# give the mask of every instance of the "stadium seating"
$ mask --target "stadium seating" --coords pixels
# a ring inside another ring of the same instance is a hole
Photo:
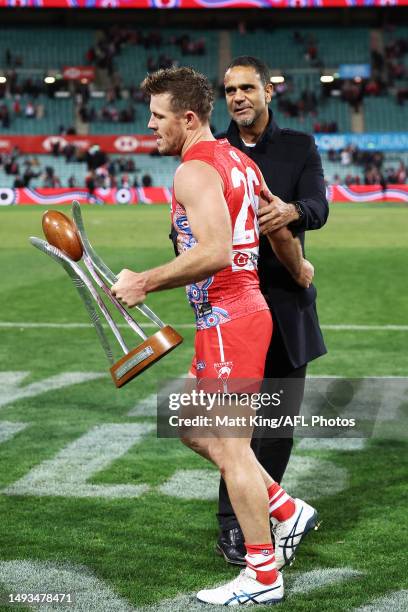
[[[407,111],[406,107],[398,105],[394,98],[384,97],[374,98],[364,98],[364,119],[365,131],[370,132],[380,132],[403,131],[407,131]]]
[[[170,157],[159,157],[147,155],[133,155],[133,160],[136,166],[136,172],[118,172],[116,176],[119,186],[122,175],[127,175],[132,183],[136,178],[140,185],[143,175],[148,174],[152,177],[154,186],[171,187],[175,170],[180,161],[176,158]],[[55,157],[51,155],[21,156],[18,161],[21,174],[24,169],[24,159],[28,158],[37,157],[40,163],[40,167],[44,172],[46,165],[54,168],[55,174],[60,180],[63,187],[68,186],[68,180],[73,175],[78,187],[84,187],[87,173],[86,164],[76,162],[66,163],[63,157]],[[364,182],[364,170],[362,166],[351,164],[346,166],[328,159],[327,153],[322,153],[322,159],[326,182],[332,183],[337,175],[342,183],[348,175],[357,176]],[[390,152],[385,155],[383,166],[385,171],[390,167],[396,168],[401,160],[408,168],[408,152]],[[3,166],[0,166],[0,187],[13,187],[15,176],[5,174]],[[35,188],[42,187],[43,180],[42,176],[31,181],[30,187]],[[121,155],[109,155],[110,160],[119,159]]]
[[[82,29],[38,27],[2,28],[1,29],[0,44],[0,63],[5,67],[3,62],[7,49],[13,54],[22,57],[22,69],[60,69],[66,65],[84,65],[86,59],[85,55],[90,46],[95,43],[95,31],[91,29]]]
[[[126,174],[132,183],[136,178],[141,185],[141,179],[145,174],[149,174],[153,180],[153,185],[171,187],[175,170],[179,162],[178,159],[170,157],[158,157],[145,155],[132,156],[136,166],[136,172],[119,172],[117,176],[118,183],[120,183],[120,178]],[[24,159],[35,157],[40,161],[40,169],[44,171],[46,166],[50,166],[54,168],[55,174],[60,180],[63,187],[68,186],[68,180],[72,174],[76,180],[76,186],[81,187],[85,186],[85,179],[88,172],[85,163],[80,163],[76,162],[66,163],[65,158],[61,156],[57,157],[50,155],[37,155],[35,156],[21,156],[18,160],[21,175],[24,170]],[[5,174],[3,166],[0,166],[0,187],[12,187],[16,176]],[[43,176],[38,178],[32,179],[30,183],[30,187],[35,188],[43,187]],[[109,155],[110,160],[118,159],[121,155]],[[39,171],[35,168],[36,173]]]
[[[307,41],[312,36],[316,43],[318,60],[325,66],[331,68],[336,67],[341,63],[369,63],[370,59],[369,44],[369,28],[341,28],[341,35],[331,28],[316,27],[312,28],[299,27],[299,33],[305,40],[305,44],[294,42],[294,28],[280,28],[276,30],[269,28],[259,29],[243,34],[236,32],[232,34],[232,56],[246,55],[249,49],[251,54],[259,57],[269,64],[272,69],[283,70],[290,68],[299,68],[310,67],[311,63],[306,57],[305,49],[307,45]]]
[[[74,108],[72,99],[56,99],[41,95],[34,99],[31,96],[23,95],[20,101],[22,109],[20,115],[11,114],[11,118],[10,125],[6,133],[13,134],[30,134],[34,135],[51,134],[57,134],[61,124],[67,127],[74,125],[75,121],[74,112]],[[43,105],[43,118],[27,118],[24,114],[24,108],[28,102],[33,102],[34,106]],[[11,104],[6,102],[6,103],[11,111]],[[3,126],[2,130],[7,130]]]
[[[149,57],[158,62],[159,56],[163,54],[173,59],[180,65],[188,65],[204,73],[212,80],[217,79],[218,69],[218,33],[214,31],[194,29],[190,34],[191,40],[205,39],[206,51],[205,55],[183,55],[179,46],[175,45],[171,40],[186,34],[186,29],[160,29],[163,39],[163,43],[159,48],[151,47],[146,49],[142,45],[134,46],[129,44],[124,46],[120,55],[116,56],[115,60],[115,64],[123,80],[124,85],[138,85],[145,77],[147,73],[147,62]],[[146,28],[137,28],[141,33],[146,35],[150,30]]]
[[[272,68],[285,73],[289,90],[285,96],[296,102],[304,90],[313,91],[319,99],[321,90],[320,77],[322,61],[329,68],[335,68],[342,62],[370,62],[369,28],[342,28],[340,37],[333,28],[303,27],[297,32],[302,42],[296,42],[293,28],[259,29],[244,34],[230,32],[231,57],[249,52],[267,61]],[[80,65],[86,63],[86,53],[98,40],[98,30],[89,28],[77,29],[24,27],[0,29],[0,67],[7,71],[6,52],[21,56],[22,65],[17,67],[20,81],[30,77],[30,68],[34,79],[42,79],[47,70],[60,70],[67,64]],[[148,58],[156,63],[163,54],[181,65],[190,65],[208,75],[213,82],[217,83],[219,71],[219,33],[215,30],[193,30],[190,34],[191,40],[205,39],[206,52],[202,55],[184,55],[175,41],[187,33],[184,28],[161,29],[162,41],[160,47],[129,44],[123,45],[120,53],[114,57],[114,67],[119,74],[124,87],[137,86],[146,74]],[[44,117],[35,121],[11,114],[10,127],[3,128],[9,133],[34,134],[55,133],[60,125],[71,126],[75,121],[74,99],[53,99],[43,95],[34,101],[44,106]],[[273,107],[277,120],[282,126],[312,132],[315,123],[336,122],[339,132],[351,132],[350,107],[337,97],[324,101],[319,100],[316,116],[291,117],[278,111],[276,98]],[[397,105],[393,95],[376,98],[365,97],[363,110],[366,131],[399,131],[405,129],[404,108]],[[97,134],[130,133],[146,133],[147,113],[142,105],[133,103],[136,113],[135,121],[131,123],[114,122],[98,119],[89,124],[89,132]],[[213,124],[217,130],[223,129],[229,119],[222,100],[217,100],[213,117]],[[402,27],[384,33],[384,43],[408,36],[408,28]],[[316,61],[307,60],[305,51],[312,37],[317,49]],[[88,105],[98,111],[106,104],[106,100],[91,98]],[[123,99],[114,103],[118,110],[129,106],[130,101]],[[144,36],[149,35],[150,29],[145,27],[137,30]],[[30,97],[23,95],[22,108]],[[11,108],[11,100],[5,100],[6,104]],[[408,54],[403,61],[408,64]]]

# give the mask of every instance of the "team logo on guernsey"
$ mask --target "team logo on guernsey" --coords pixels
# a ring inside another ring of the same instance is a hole
[[[214,363],[214,367],[217,373],[219,379],[223,380],[224,382],[227,381],[231,373],[233,365],[233,362],[229,361],[230,362],[224,362]]]
[[[206,365],[204,361],[198,361],[196,367],[197,371],[201,371],[201,370],[205,369]]]

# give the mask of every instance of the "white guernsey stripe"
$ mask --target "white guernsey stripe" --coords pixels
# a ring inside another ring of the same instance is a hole
[[[68,322],[14,322],[0,321],[0,328],[21,329],[40,329],[44,328],[67,329],[71,329],[92,328],[92,323]],[[395,331],[408,332],[408,325],[392,324],[375,324],[371,325],[361,324],[320,324],[321,330],[336,331]],[[195,329],[195,323],[171,323],[174,327],[182,329]],[[141,327],[152,328],[158,328],[154,323],[143,322]],[[121,328],[127,328],[129,325],[123,323],[117,326]]]
[[[220,352],[220,361],[223,362],[225,361],[224,353],[224,349],[223,345],[222,336],[220,328],[220,325],[217,325],[216,328],[218,337]]]

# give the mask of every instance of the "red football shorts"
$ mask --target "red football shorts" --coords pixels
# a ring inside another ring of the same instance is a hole
[[[272,338],[272,318],[269,310],[265,309],[210,328],[196,331],[195,340],[195,353],[189,374],[200,379],[218,379],[226,382],[230,379],[254,379],[259,381],[263,379],[266,356]]]

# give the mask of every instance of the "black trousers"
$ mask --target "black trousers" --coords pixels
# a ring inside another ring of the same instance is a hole
[[[277,388],[284,386],[284,379],[296,378],[301,380],[291,390],[291,414],[299,414],[303,399],[306,371],[307,365],[294,369],[287,356],[278,328],[274,328],[273,339],[267,357],[265,367],[265,378],[281,379],[282,383],[276,382]],[[281,482],[283,476],[290,458],[293,445],[293,437],[272,438],[261,436],[261,432],[254,432],[251,446],[258,460],[275,481]],[[219,489],[219,504],[217,517],[221,531],[232,529],[238,526],[238,522],[229,499],[227,488],[223,479],[221,477]]]

